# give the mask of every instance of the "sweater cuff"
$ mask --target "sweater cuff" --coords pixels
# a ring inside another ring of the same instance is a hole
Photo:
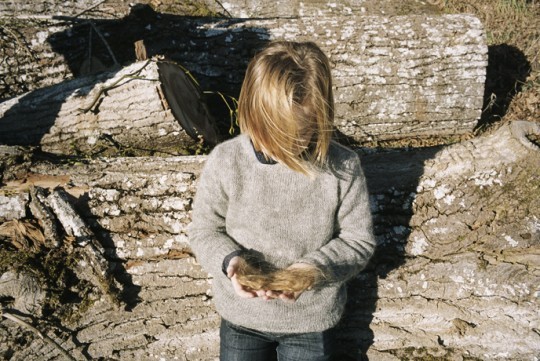
[[[235,250],[229,254],[223,259],[222,266],[222,271],[225,276],[227,276],[227,269],[231,259],[237,256],[240,256],[246,251],[242,250]]]

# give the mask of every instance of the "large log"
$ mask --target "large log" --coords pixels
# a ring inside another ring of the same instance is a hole
[[[340,329],[339,339],[346,354],[341,359],[357,359],[362,352],[372,359],[391,360],[436,358],[443,360],[466,359],[532,360],[538,353],[537,287],[540,280],[540,231],[538,216],[540,212],[540,149],[539,145],[540,127],[536,124],[517,122],[505,125],[494,133],[446,148],[419,149],[406,152],[361,153],[368,184],[379,247],[372,265],[350,284],[349,304]],[[64,348],[78,354],[77,344],[82,345],[91,358],[149,359],[155,356],[190,360],[211,359],[218,354],[218,317],[212,305],[208,278],[191,254],[185,230],[190,221],[190,206],[204,157],[94,159],[84,164],[55,165],[45,162],[33,164],[27,181],[12,181],[3,189],[7,197],[15,197],[31,184],[52,186],[51,179],[58,179],[73,195],[79,195],[81,214],[105,243],[108,258],[122,263],[126,271],[123,277],[141,288],[136,295],[141,301],[129,312],[115,309],[105,300],[96,303],[75,322],[63,324],[64,330],[72,330],[72,335],[56,332]],[[59,352],[52,347],[43,347],[43,342],[28,335],[25,349],[16,346],[9,332],[13,327],[0,322],[0,339],[20,358],[52,360]]]
[[[142,20],[134,15],[118,21],[94,19],[93,23],[104,33],[112,35],[106,39],[122,64],[134,60],[133,42],[143,38],[149,55],[162,54],[182,64],[192,72],[205,90],[221,91],[234,97],[238,94],[247,63],[257,49],[272,39],[303,40],[315,40],[329,56],[333,65],[336,105],[336,123],[338,130],[355,142],[374,142],[399,139],[410,143],[419,139],[434,138],[443,143],[451,142],[472,131],[480,116],[483,99],[487,54],[484,31],[478,19],[470,15],[448,15],[366,16],[355,14],[333,14],[309,17],[248,19],[181,18],[177,16],[152,13]],[[38,34],[31,35],[27,42],[52,46],[68,60],[70,69],[79,68],[88,57],[87,41],[89,28],[74,20],[76,24],[71,28],[60,22],[56,27],[41,34],[42,42],[32,41]],[[111,64],[107,50],[100,61]],[[228,123],[226,119],[219,118],[219,122]],[[42,26],[51,26],[49,21]]]
[[[398,15],[425,14],[435,14],[440,12],[438,8],[434,5],[435,1],[415,1],[405,0],[401,1],[389,0],[343,0],[332,2],[324,0],[312,0],[308,1],[296,0],[229,0],[222,3],[207,1],[207,6],[214,11],[219,12],[224,12],[232,17],[245,18],[250,17],[254,18],[304,16],[317,16],[333,14],[339,14],[339,16],[356,14],[393,16]]]
[[[0,1],[0,81],[0,99],[5,99],[47,86],[53,85],[78,76],[102,71],[120,63],[126,65],[135,61],[133,42],[144,38],[148,39],[149,25],[144,6],[140,3],[150,2],[141,0],[130,2],[119,0],[36,1],[31,0]],[[176,2],[159,7],[162,12],[177,14],[173,17],[178,22],[186,15],[219,15],[219,12],[199,11],[207,7],[202,1],[192,2]],[[159,40],[159,35],[151,30],[153,40]],[[151,2],[165,5],[163,1]],[[158,31],[167,30],[165,26]]]
[[[111,46],[113,55],[120,64],[128,64],[134,61],[133,42],[144,38],[148,44],[163,43],[166,38],[180,40],[181,34],[171,34],[170,29],[185,21],[184,15],[242,18],[252,17],[257,18],[333,15],[345,16],[352,14],[393,16],[391,15],[434,14],[433,9],[416,1],[406,0],[398,3],[388,0],[341,1],[334,3],[319,1],[302,2],[296,1],[265,1],[228,1],[224,3],[212,0],[200,0],[196,2],[180,2],[172,0],[149,1],[139,0],[128,3],[120,0],[95,1],[90,0],[36,2],[32,0],[14,0],[0,2],[0,59],[0,100],[60,82],[78,75],[102,70],[116,63],[103,41],[103,37]],[[158,17],[142,5],[149,2],[158,13]],[[92,29],[101,29],[102,38]]]
[[[492,134],[445,148],[426,161],[416,187],[405,190],[403,205],[411,211],[411,218],[396,232],[407,235],[404,243],[391,241],[392,232],[382,239],[375,262],[393,266],[379,273],[379,283],[368,297],[358,291],[352,294],[359,295],[356,308],[371,304],[369,296],[377,298],[371,326],[375,339],[371,352],[378,357],[394,360],[408,359],[413,355],[418,359],[457,359],[468,357],[482,359],[521,360],[533,359],[539,352],[538,284],[540,284],[540,176],[540,127],[537,123],[515,122],[503,126]],[[388,217],[383,208],[381,216]]]
[[[58,154],[118,154],[123,155],[164,153],[173,155],[194,153],[204,145],[197,137],[199,135],[210,144],[216,144],[216,134],[212,126],[212,121],[200,92],[181,68],[172,63],[150,60],[135,63],[117,72],[102,73],[99,77],[87,76],[11,99],[0,104],[0,142],[5,144],[38,145],[45,151]],[[178,93],[168,85],[172,81],[180,84]],[[175,104],[180,104],[180,112],[173,111]],[[168,70],[164,75],[161,70],[165,65]]]

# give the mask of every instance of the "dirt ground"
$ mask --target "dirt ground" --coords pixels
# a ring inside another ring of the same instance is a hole
[[[451,13],[471,13],[477,16],[483,23],[485,27],[489,49],[489,60],[484,101],[484,111],[477,130],[481,132],[503,122],[515,120],[525,120],[539,122],[540,94],[540,1],[531,0],[436,0],[431,2],[444,12]]]

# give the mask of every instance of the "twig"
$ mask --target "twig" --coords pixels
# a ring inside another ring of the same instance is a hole
[[[102,4],[108,0],[102,0],[88,8],[80,12],[74,16],[76,18],[89,11],[97,7]]]
[[[8,17],[12,19],[23,20],[41,20],[60,21],[64,21],[59,19],[58,18],[57,20],[55,15],[11,15]]]
[[[88,47],[88,53],[89,69],[92,69],[92,36],[93,30],[91,27],[89,32]]]
[[[77,18],[85,12],[90,10],[102,4],[105,1],[102,1],[91,7],[72,17],[66,16],[53,16],[52,19],[57,20],[68,21],[82,23],[89,23],[93,30],[95,31],[102,41],[107,49],[112,59],[113,59],[114,65],[118,66],[119,64],[114,54],[107,41],[100,31],[91,19],[79,19]]]
[[[29,329],[36,334],[42,339],[57,349],[61,353],[70,361],[76,361],[76,359],[69,354],[64,348],[51,338],[45,334],[40,331],[36,328],[18,317],[4,310],[1,310],[0,313],[1,316]]]
[[[225,12],[228,16],[230,18],[232,18],[232,16],[230,12],[225,8],[219,0],[215,0],[215,1]]]
[[[12,30],[7,27],[0,25],[0,29],[1,28],[7,32],[13,37],[14,37],[16,41],[20,48],[23,48],[30,56],[33,60],[37,60],[36,59],[33,53],[26,47],[22,44],[17,34]]]
[[[82,108],[78,108],[81,112],[85,113],[91,110],[98,101],[103,93],[116,87],[121,80],[128,78],[133,78],[141,72],[152,60],[153,59],[149,59],[141,68],[129,74],[127,74],[122,76],[111,84],[107,86],[101,88],[94,98],[93,99],[89,106]]]
[[[98,35],[106,47],[110,55],[113,60],[115,66],[118,66],[119,64],[107,41],[93,22],[94,21],[88,20],[88,22],[92,27],[94,30]]]
[[[238,123],[236,119],[235,123],[237,108],[238,108],[238,103],[237,99],[229,95],[225,95],[222,93],[218,91],[205,91],[202,93],[207,94],[218,94],[221,98],[222,100],[225,104],[229,111],[230,121],[231,124],[229,130],[229,134],[232,135],[234,134],[234,122],[238,127]],[[228,97],[233,103],[234,109],[230,106],[228,101],[227,100]]]

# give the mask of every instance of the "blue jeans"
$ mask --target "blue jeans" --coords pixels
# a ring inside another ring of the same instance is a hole
[[[333,332],[333,328],[322,332],[287,334],[262,332],[235,325],[223,319],[222,320],[220,330],[221,343],[220,344],[220,361],[276,361],[326,361],[330,360],[334,345]]]

